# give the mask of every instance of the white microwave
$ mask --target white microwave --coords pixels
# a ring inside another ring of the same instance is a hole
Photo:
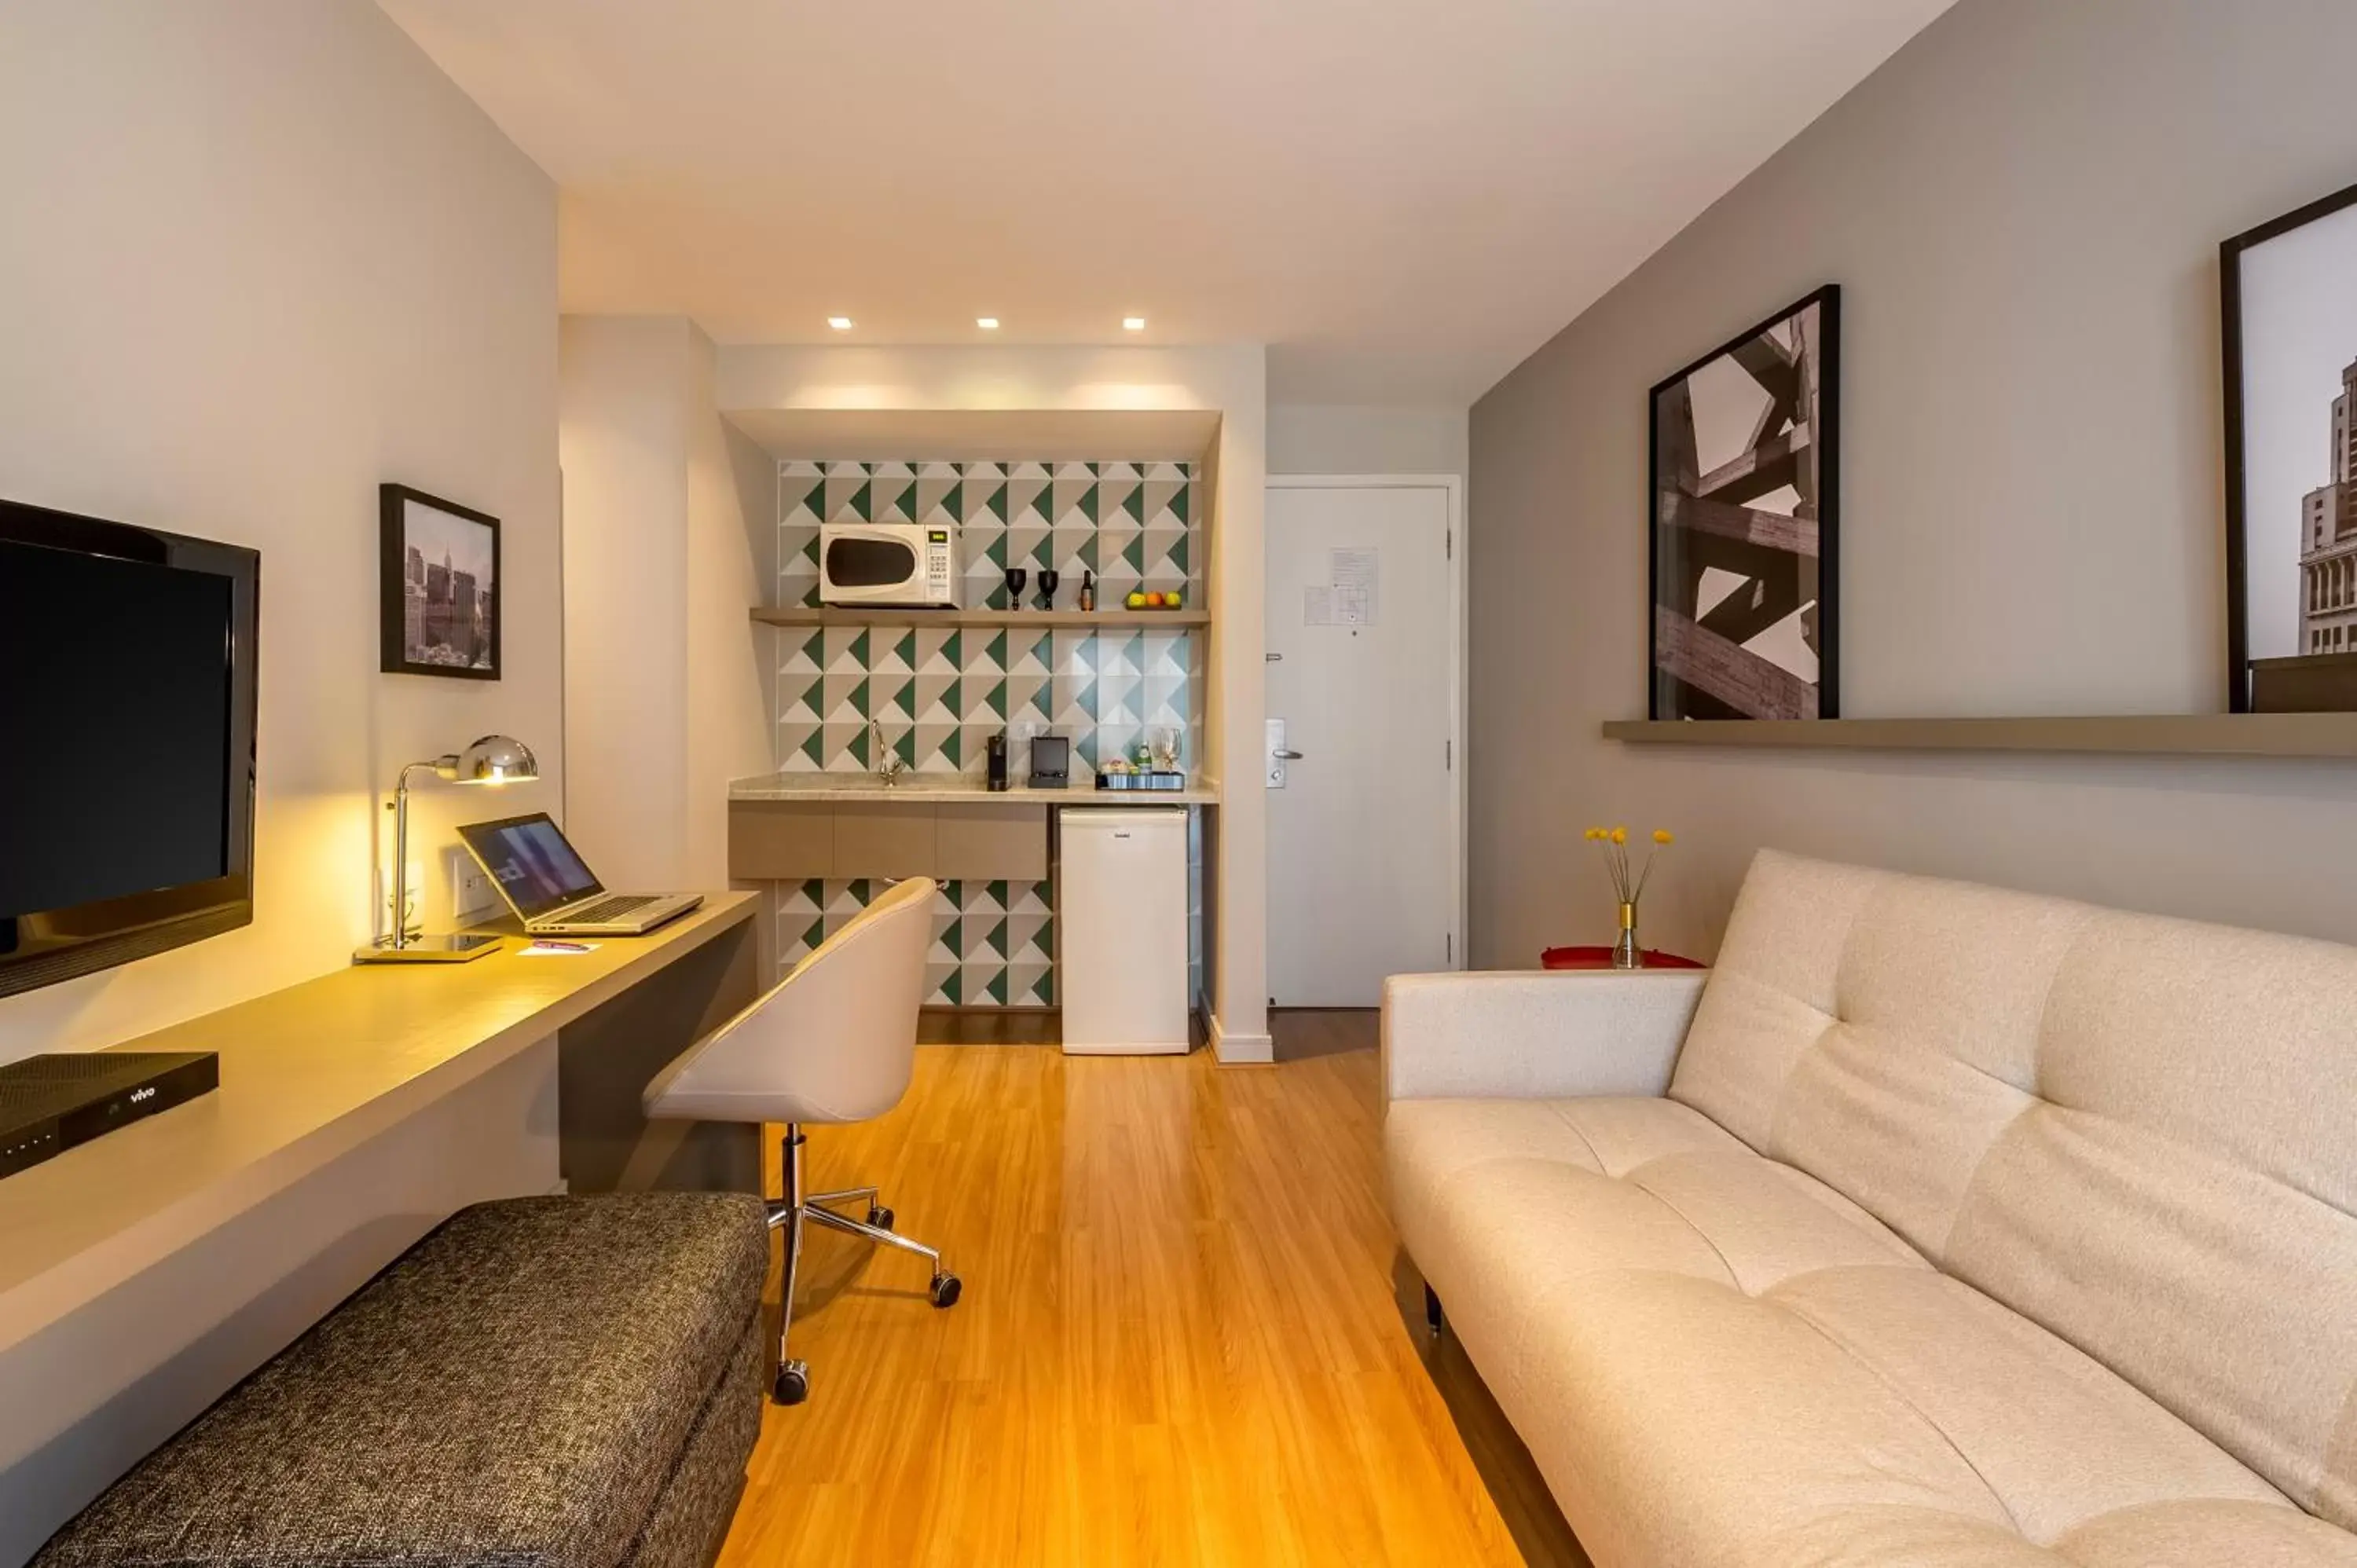
[[[845,522],[821,524],[819,598],[824,605],[917,607],[956,607],[961,567],[956,528],[927,524]]]

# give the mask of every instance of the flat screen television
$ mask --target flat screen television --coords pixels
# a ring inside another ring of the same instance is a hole
[[[251,923],[253,895],[259,553],[252,550],[0,499],[0,996],[126,962]]]

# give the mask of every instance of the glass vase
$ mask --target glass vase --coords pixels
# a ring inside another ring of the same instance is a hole
[[[1622,902],[1619,907],[1620,930],[1611,953],[1610,966],[1616,970],[1637,970],[1642,968],[1642,954],[1638,943],[1637,926],[1638,906],[1633,902]]]

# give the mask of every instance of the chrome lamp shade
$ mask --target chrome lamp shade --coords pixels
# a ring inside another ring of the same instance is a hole
[[[439,777],[455,782],[495,785],[537,779],[540,774],[535,756],[528,746],[512,737],[494,735],[479,737],[460,753],[436,759],[434,766]]]
[[[393,933],[354,951],[354,962],[462,962],[486,955],[500,947],[503,939],[493,933],[412,934],[408,929],[407,846],[407,811],[410,774],[422,768],[453,783],[497,786],[536,779],[539,776],[538,763],[531,748],[510,736],[493,735],[479,737],[461,751],[407,765],[400,771],[391,809],[396,813]]]

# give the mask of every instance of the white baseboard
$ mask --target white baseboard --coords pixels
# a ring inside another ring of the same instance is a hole
[[[1271,1065],[1275,1061],[1273,1036],[1266,1033],[1243,1034],[1229,1032],[1214,1012],[1209,1017],[1209,1030],[1211,1048],[1222,1065]]]

